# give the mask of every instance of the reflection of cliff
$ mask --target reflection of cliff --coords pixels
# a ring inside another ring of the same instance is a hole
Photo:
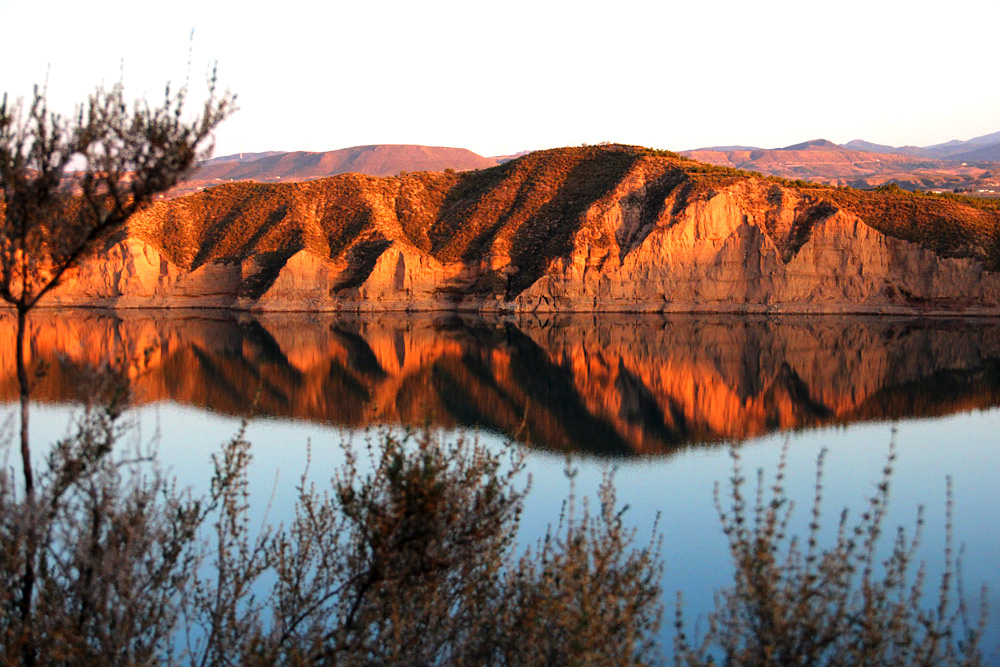
[[[31,317],[31,363],[39,371],[33,396],[42,401],[75,401],[88,376],[107,359],[122,359],[139,402],[173,400],[231,414],[248,413],[256,395],[256,413],[357,426],[384,422],[422,424],[427,419],[444,426],[477,425],[511,435],[520,434],[542,447],[616,454],[665,451],[691,443],[760,435],[775,429],[857,420],[939,414],[1000,404],[1000,330],[988,324],[875,319],[703,317],[572,317],[518,322],[447,316],[353,318],[289,315],[246,316],[108,315],[78,311],[64,316],[40,312]],[[0,399],[16,398],[12,318],[0,318]]]

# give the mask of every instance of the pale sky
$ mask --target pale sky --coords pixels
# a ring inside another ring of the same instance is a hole
[[[5,52],[0,89],[15,97],[29,95],[33,83],[47,81],[51,106],[68,112],[98,84],[124,78],[127,95],[157,100],[166,82],[183,83],[190,70],[192,99],[201,99],[205,72],[216,61],[221,84],[237,93],[240,111],[218,130],[215,154],[277,150],[324,151],[364,144],[399,143],[464,147],[486,156],[523,150],[609,141],[677,150],[732,144],[777,147],[821,137],[840,143],[859,138],[879,143],[925,145],[1000,131],[1000,95],[996,50],[1000,0],[894,1],[729,0],[677,2],[505,0],[501,2],[409,0],[301,2],[107,2],[0,0],[0,16]]]

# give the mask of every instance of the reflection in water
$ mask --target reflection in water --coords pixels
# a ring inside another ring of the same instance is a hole
[[[578,316],[550,319],[504,320],[448,315],[349,317],[333,315],[196,313],[118,313],[37,311],[30,320],[32,366],[39,372],[32,395],[39,401],[77,401],[88,376],[109,358],[125,363],[138,402],[171,400],[229,414],[247,414],[256,399],[256,413],[352,426],[395,423],[478,426],[532,442],[541,448],[609,454],[659,453],[696,443],[748,438],[780,429],[864,420],[939,415],[1000,404],[1000,332],[992,322],[819,317],[777,318],[726,316]],[[16,399],[13,318],[5,315],[0,322],[0,399]]]

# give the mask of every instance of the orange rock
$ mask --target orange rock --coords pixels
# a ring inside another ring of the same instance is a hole
[[[454,175],[425,173],[382,179],[353,174],[295,185],[233,184],[154,206],[130,222],[127,237],[72,271],[46,305],[97,305],[115,307],[210,307],[286,311],[475,310],[489,312],[621,311],[634,312],[712,311],[719,312],[1000,313],[1000,275],[988,269],[1000,213],[950,201],[899,195],[892,209],[879,194],[792,186],[737,172],[725,172],[623,146],[538,152],[493,169]],[[879,227],[912,238],[926,238],[924,245],[882,232]],[[871,210],[876,219],[864,221],[858,212]],[[930,248],[951,249],[948,257]]]

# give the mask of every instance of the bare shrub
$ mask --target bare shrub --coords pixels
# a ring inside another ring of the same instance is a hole
[[[679,600],[676,613],[675,665],[714,665],[717,658],[727,665],[978,665],[984,661],[980,646],[986,619],[985,597],[978,614],[970,613],[957,581],[960,568],[954,559],[951,537],[952,500],[949,481],[945,567],[933,606],[924,606],[925,567],[915,562],[923,523],[922,508],[912,537],[900,526],[887,555],[881,545],[895,451],[892,447],[881,478],[863,513],[853,522],[846,510],[841,513],[833,545],[821,546],[821,516],[824,452],[820,454],[809,530],[804,541],[788,532],[793,506],[785,491],[785,452],[770,490],[759,470],[755,499],[748,500],[738,452],[733,450],[734,470],[726,506],[716,487],[716,505],[735,565],[734,586],[720,594],[705,637],[697,645],[688,638]]]
[[[214,71],[208,80],[208,96],[197,115],[186,119],[188,88],[165,89],[163,102],[158,106],[142,101],[128,102],[121,84],[98,89],[68,117],[49,110],[45,89],[36,87],[29,102],[0,97],[0,299],[16,310],[18,326],[16,344],[17,368],[21,402],[21,460],[26,494],[32,495],[34,486],[29,437],[29,379],[25,363],[24,342],[27,315],[97,243],[122,227],[133,214],[150,203],[154,196],[171,188],[194,168],[196,161],[209,155],[213,130],[235,110],[235,97],[227,92],[217,96]]]
[[[536,664],[581,665],[609,664],[622,665],[656,664],[662,657],[656,642],[662,617],[661,588],[663,569],[658,532],[654,526],[652,540],[644,549],[635,547],[635,529],[626,528],[621,520],[624,509],[619,509],[611,474],[605,475],[598,494],[599,508],[593,512],[585,497],[582,516],[577,519],[575,495],[571,492],[558,527],[544,536],[533,551],[526,553],[512,573],[497,623],[502,635],[497,642],[499,664],[528,665]]]
[[[129,217],[183,178],[210,149],[212,131],[235,110],[235,98],[227,92],[217,96],[214,71],[208,81],[208,96],[199,113],[185,119],[187,88],[166,89],[162,105],[126,101],[122,84],[98,89],[69,117],[50,111],[44,89],[36,87],[29,103],[0,98],[0,298],[17,312],[17,328],[15,350],[20,401],[20,448],[24,503],[16,501],[17,486],[8,480],[3,490],[28,519],[16,528],[14,544],[26,550],[9,562],[22,566],[10,584],[17,592],[7,594],[16,600],[21,618],[5,629],[11,645],[22,646],[21,662],[33,666],[40,643],[35,626],[49,623],[44,603],[34,598],[47,592],[35,585],[50,574],[37,571],[35,565],[48,566],[56,555],[37,553],[55,538],[37,531],[54,529],[46,522],[66,504],[82,503],[80,512],[92,511],[94,540],[108,527],[101,522],[133,499],[139,491],[113,487],[127,495],[113,499],[111,509],[101,507],[103,499],[86,497],[85,483],[90,483],[89,493],[100,495],[115,467],[107,468],[106,452],[90,446],[89,438],[107,438],[94,425],[80,430],[79,440],[65,445],[73,451],[50,463],[49,474],[58,475],[44,490],[56,496],[39,499],[40,505],[33,505],[36,489],[29,434],[31,381],[26,364],[25,340],[28,314],[96,244],[124,226]],[[81,603],[79,624],[82,629],[96,599]],[[58,557],[63,557],[71,545],[59,546]],[[51,641],[77,641],[60,634]],[[147,491],[155,494],[162,480]],[[38,628],[44,637],[52,630]]]
[[[519,555],[514,540],[527,488],[516,484],[524,466],[516,449],[495,452],[466,436],[448,441],[428,431],[402,434],[381,433],[369,444],[368,461],[352,448],[327,487],[301,478],[294,515],[287,524],[251,530],[247,473],[252,451],[241,430],[216,456],[211,490],[204,498],[190,498],[158,473],[154,457],[116,455],[120,410],[113,408],[85,412],[74,435],[54,446],[39,477],[33,501],[17,494],[12,474],[0,473],[0,633],[5,663],[66,664],[391,664],[537,664],[538,660],[571,663],[649,664],[657,661],[660,568],[657,547],[633,548],[633,533],[623,527],[609,479],[601,488],[601,510],[575,519],[572,511],[531,553]],[[32,632],[25,632],[19,584],[28,559],[32,557],[37,586],[27,608]]]
[[[196,531],[203,515],[199,504],[178,491],[141,452],[114,452],[120,433],[118,405],[84,412],[73,435],[53,444],[32,499],[18,493],[15,480],[6,470],[0,475],[0,639],[4,664],[103,664],[113,657],[120,664],[148,664],[171,654],[171,641],[181,610],[180,595],[196,561]],[[34,571],[33,590],[24,589],[24,571]]]

